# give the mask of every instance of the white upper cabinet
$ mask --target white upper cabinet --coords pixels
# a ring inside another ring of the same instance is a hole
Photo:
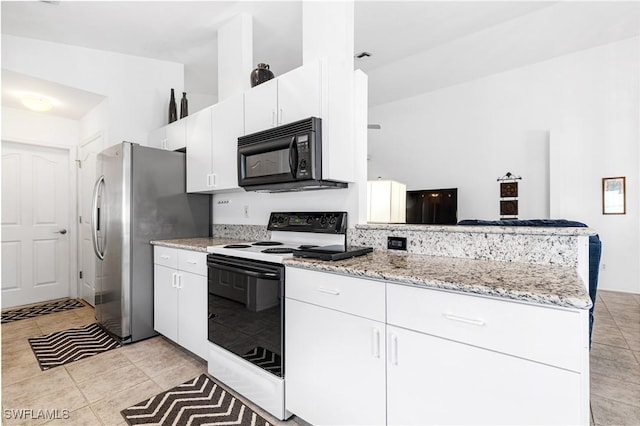
[[[212,113],[213,157],[213,164],[212,175],[210,182],[213,190],[222,191],[238,190],[237,155],[237,139],[244,134],[244,121],[243,117],[244,101],[242,94],[240,94],[229,98],[214,106]]]
[[[181,119],[166,125],[166,145],[165,149],[172,151],[186,147],[186,120]]]
[[[278,125],[286,124],[310,117],[318,117],[322,118],[321,101],[322,78],[321,71],[321,64],[318,60],[291,71],[281,76],[278,80],[278,109],[277,113],[278,121]]]
[[[212,132],[212,113],[213,105],[186,117],[186,129],[188,137],[186,156],[187,168],[187,192],[199,192],[212,190],[209,185],[213,165],[212,162],[213,149]]]
[[[243,109],[243,97],[241,94],[232,97],[192,115],[187,118],[187,192],[206,192],[239,190],[237,183],[237,138],[244,134]]]
[[[245,106],[244,112],[245,122],[245,134],[249,134],[268,129],[276,126],[277,120],[276,114],[278,106],[277,99],[277,94],[278,80],[272,79],[257,86],[245,92],[244,96]]]
[[[147,144],[148,146],[172,151],[185,148],[186,144],[186,119],[181,119],[160,128],[154,130],[149,133]]]
[[[250,134],[313,116],[322,117],[322,82],[321,61],[316,61],[295,69],[279,77],[261,84],[245,92],[245,134]]]

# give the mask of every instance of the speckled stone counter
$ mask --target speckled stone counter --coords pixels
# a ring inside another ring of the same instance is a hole
[[[233,244],[246,243],[247,241],[238,239],[224,238],[217,238],[219,237],[212,238],[204,237],[202,238],[172,239],[170,240],[156,240],[149,242],[153,245],[163,246],[168,247],[195,251],[206,252],[207,246]]]
[[[381,280],[431,288],[436,288],[534,303],[582,309],[591,308],[591,301],[585,286],[574,268],[546,265],[541,265],[443,257],[376,250],[368,255],[333,262],[302,258],[285,259],[286,266]]]
[[[561,228],[493,226],[459,226],[376,224],[366,224],[350,229],[348,234],[349,244],[357,246],[370,246],[376,249],[387,249],[387,237],[392,236],[407,238],[407,249],[409,253],[462,258],[563,266],[575,268],[585,260],[583,251],[588,247],[588,236],[597,233],[590,228]]]

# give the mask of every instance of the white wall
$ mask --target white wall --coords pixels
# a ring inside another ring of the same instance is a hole
[[[184,66],[181,64],[37,40],[7,35],[2,35],[2,67],[20,73],[77,88],[108,97],[108,129],[104,129],[108,146],[124,140],[146,144],[148,132],[167,123],[170,89],[175,88],[177,93],[181,92],[184,85]]]
[[[31,143],[48,146],[59,147],[74,147],[71,151],[72,157],[75,156],[75,148],[78,144],[80,131],[80,126],[78,121],[54,116],[41,113],[32,112],[6,107],[2,107],[2,140]]]
[[[368,122],[381,124],[382,130],[369,130],[368,179],[379,176],[404,182],[408,190],[458,187],[459,194],[458,218],[498,219],[499,215],[499,187],[495,179],[508,171],[523,176],[520,186],[520,218],[563,218],[585,222],[598,231],[603,242],[603,252],[600,288],[640,293],[640,240],[638,187],[640,114],[639,107],[640,75],[640,38],[635,37],[466,83],[371,108]],[[627,214],[623,216],[602,216],[601,211],[601,177],[627,176]]]

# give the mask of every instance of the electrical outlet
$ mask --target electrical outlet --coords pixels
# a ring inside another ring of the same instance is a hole
[[[601,268],[602,271],[605,271],[607,267],[606,263],[602,263]]]
[[[244,207],[244,216],[245,218],[249,218],[249,207],[250,206],[246,205]]]
[[[391,250],[402,250],[406,251],[407,249],[407,238],[403,237],[390,237],[392,236],[388,237],[388,243],[387,248]]]

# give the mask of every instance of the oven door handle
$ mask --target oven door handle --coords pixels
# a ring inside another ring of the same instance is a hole
[[[247,275],[251,277],[263,279],[280,279],[280,274],[273,272],[264,272],[252,270],[244,267],[240,268],[229,266],[223,265],[216,263],[208,262],[208,266],[212,268]]]

